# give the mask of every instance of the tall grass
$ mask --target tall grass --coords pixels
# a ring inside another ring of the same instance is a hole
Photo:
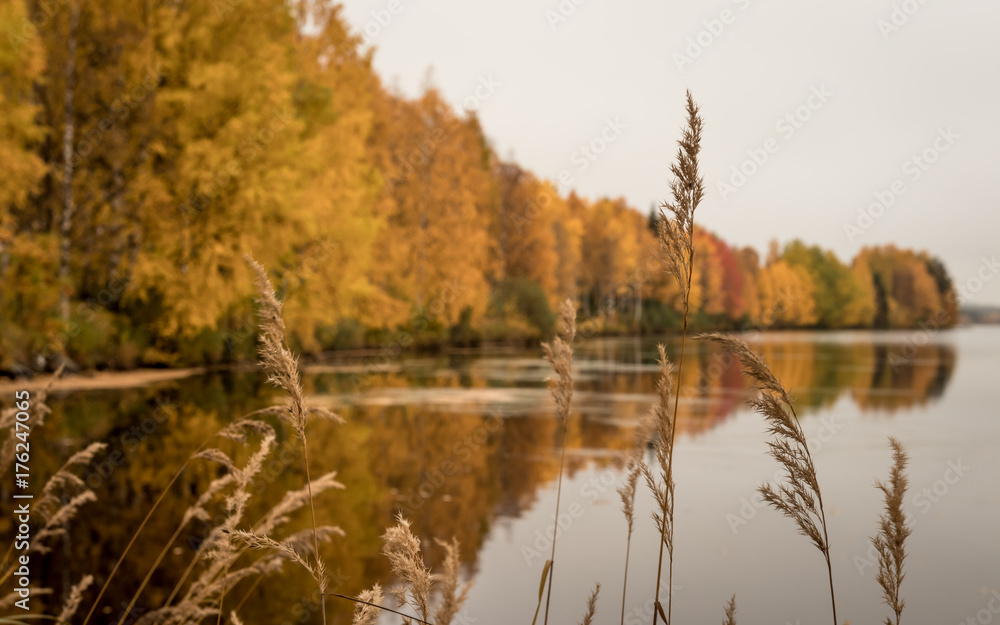
[[[543,623],[547,624],[554,576],[556,546],[559,527],[559,519],[562,485],[562,478],[565,462],[565,439],[573,393],[572,358],[572,345],[576,330],[575,322],[576,314],[575,308],[571,300],[566,300],[561,308],[562,335],[555,338],[551,344],[543,342],[542,347],[546,358],[552,366],[556,375],[549,383],[551,393],[556,403],[561,435],[561,448],[559,468],[557,480],[557,494],[550,559],[544,565],[541,586],[545,586],[547,574],[548,580]],[[537,607],[533,624],[537,618]]]
[[[834,625],[837,625],[836,604],[827,525],[821,490],[806,436],[801,427],[793,403],[786,390],[761,357],[753,351],[741,340],[716,334],[708,334],[700,337],[719,344],[739,358],[747,375],[754,381],[755,389],[762,392],[750,404],[764,419],[773,438],[768,442],[769,454],[777,461],[784,471],[787,483],[778,485],[767,483],[759,487],[759,492],[767,503],[795,522],[800,533],[808,537],[824,557],[827,569]]]
[[[321,596],[320,601],[322,620],[326,625],[326,604],[324,594],[327,585],[326,566],[320,555],[319,542],[319,532],[317,527],[314,496],[312,490],[306,428],[311,410],[306,405],[297,363],[285,340],[282,307],[269,280],[265,268],[247,255],[246,260],[255,273],[258,292],[259,316],[261,323],[261,331],[259,352],[261,364],[268,373],[268,380],[286,392],[289,398],[287,412],[281,415],[291,426],[301,443],[312,529],[313,549],[313,567],[308,567],[314,578]],[[312,408],[312,411],[332,419],[341,420],[331,413]]]
[[[718,344],[737,357],[759,393],[749,404],[763,416],[772,439],[768,443],[768,452],[784,470],[785,484],[764,483],[759,489],[764,501],[795,523],[799,532],[808,538],[824,557],[828,579],[833,623],[838,624],[834,581],[831,561],[829,535],[822,494],[815,464],[791,397],[762,357],[740,339],[713,333],[698,337]],[[871,539],[879,555],[879,571],[876,578],[883,590],[884,601],[894,610],[895,624],[899,625],[903,604],[899,591],[903,577],[903,561],[905,557],[905,541],[910,532],[902,508],[907,482],[905,470],[907,457],[900,442],[890,437],[890,445],[893,451],[893,463],[888,484],[876,481],[876,485],[885,495],[885,508],[877,535]],[[892,625],[892,621],[887,618],[885,623]]]
[[[899,625],[905,602],[900,595],[900,589],[904,576],[905,542],[912,530],[907,524],[902,505],[908,485],[906,470],[908,457],[900,442],[891,436],[889,440],[893,455],[893,463],[887,484],[876,480],[876,487],[884,494],[885,508],[880,517],[879,532],[870,539],[878,554],[879,568],[876,578],[883,591],[883,600],[893,611],[895,619],[885,618],[885,625]]]
[[[634,529],[634,508],[638,479],[642,473],[643,466],[642,459],[642,452],[646,437],[639,436],[640,442],[630,456],[626,468],[626,480],[616,489],[622,502],[622,510],[627,522],[627,535],[623,581],[623,586],[620,625],[624,625],[624,621],[628,581],[628,569],[631,550],[631,542]]]
[[[660,374],[657,381],[656,394],[657,398],[648,428],[653,436],[653,450],[656,464],[659,468],[659,475],[645,462],[641,462],[641,472],[653,496],[655,507],[653,517],[659,537],[656,583],[656,592],[654,598],[654,623],[657,617],[662,617],[666,623],[670,623],[670,603],[672,599],[672,565],[669,569],[668,609],[665,613],[659,599],[659,594],[662,574],[663,551],[666,547],[668,560],[672,563],[673,559],[674,484],[672,473],[674,433],[676,429],[675,412],[671,412],[671,382],[672,366],[666,356],[665,346],[658,345]]]
[[[670,426],[667,432],[668,439],[657,444],[666,448],[661,452],[658,448],[657,455],[664,473],[663,493],[657,493],[657,502],[660,507],[660,530],[661,534],[655,595],[654,625],[662,614],[659,596],[661,585],[663,548],[668,547],[668,605],[664,623],[671,623],[673,590],[673,511],[674,507],[673,450],[682,371],[684,364],[694,260],[694,215],[704,196],[705,187],[699,164],[703,126],[703,122],[690,90],[686,95],[687,124],[678,143],[676,161],[670,166],[674,178],[670,185],[674,201],[661,205],[661,217],[658,222],[658,236],[665,258],[667,271],[674,277],[680,288],[683,309],[680,353],[678,359],[676,385]],[[666,365],[662,364],[664,377],[670,373]],[[661,363],[665,362],[665,356],[661,347]],[[660,419],[669,418],[664,410]]]

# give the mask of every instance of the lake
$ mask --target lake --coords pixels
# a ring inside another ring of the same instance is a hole
[[[550,549],[561,433],[545,381],[551,372],[538,350],[495,349],[416,357],[388,355],[305,367],[304,383],[310,402],[335,409],[347,423],[310,423],[312,475],[335,470],[345,487],[317,497],[318,519],[345,530],[323,548],[337,592],[355,594],[377,582],[392,583],[379,538],[398,510],[406,512],[435,566],[444,552],[432,539],[457,537],[462,546],[463,575],[474,582],[460,620],[465,623],[530,623],[536,606],[539,578]],[[943,331],[757,333],[747,337],[789,389],[810,442],[826,507],[840,622],[879,622],[886,616],[869,547],[883,504],[873,480],[887,478],[891,457],[886,437],[897,437],[910,453],[910,490],[904,503],[914,528],[907,547],[904,623],[1000,622],[1000,327],[979,326]],[[746,407],[750,384],[716,346],[695,343],[683,370],[675,460],[676,504],[673,614],[679,624],[722,620],[724,601],[736,593],[739,623],[829,623],[828,575],[822,556],[785,518],[761,503],[755,487],[775,477],[777,465],[766,453],[763,419]],[[69,538],[47,557],[36,583],[62,589],[92,571],[101,583],[166,482],[201,443],[236,416],[284,401],[258,371],[242,367],[135,388],[54,393],[52,417],[32,434],[33,473],[46,476],[89,441],[108,441],[111,447],[84,474],[99,498],[74,520]],[[567,448],[561,507],[566,521],[558,537],[550,623],[579,623],[592,585],[601,582],[597,623],[620,622],[626,529],[617,492],[634,427],[654,402],[656,338],[599,338],[576,345],[574,401],[566,436]],[[190,503],[220,471],[199,459],[186,470],[152,518],[102,603],[99,622],[115,622]],[[309,579],[288,563],[283,575],[245,581],[227,595],[226,610],[238,607],[246,625],[318,622]],[[653,527],[651,498],[644,487],[637,498],[625,622],[651,622],[658,539]],[[296,440],[285,428],[279,431],[279,450],[257,478],[245,518],[249,524],[304,480]],[[135,608],[131,621],[164,602],[183,575],[208,526],[195,523],[181,531]],[[329,598],[330,622],[349,622],[351,604]],[[309,519],[300,511],[286,531],[303,530]]]

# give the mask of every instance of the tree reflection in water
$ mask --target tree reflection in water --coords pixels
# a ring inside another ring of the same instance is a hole
[[[336,470],[347,490],[326,493],[317,501],[318,523],[340,525],[348,535],[327,545],[325,550],[336,592],[355,594],[390,575],[381,550],[381,536],[397,510],[407,515],[421,538],[457,536],[468,575],[476,574],[478,550],[497,519],[516,518],[534,503],[538,491],[557,476],[558,427],[544,381],[548,371],[538,352],[514,354],[460,354],[410,359],[375,372],[354,364],[307,367],[304,383],[311,402],[334,408],[348,420],[344,427],[317,423],[310,436],[315,474]],[[36,583],[55,588],[54,596],[38,598],[49,611],[57,608],[68,581],[92,571],[100,582],[171,475],[203,440],[233,418],[281,399],[255,371],[215,373],[147,388],[56,395],[50,399],[55,412],[33,440],[46,441],[45,452],[32,455],[36,479],[46,479],[75,451],[95,439],[110,443],[110,449],[86,476],[100,501],[83,510],[64,546],[45,558]],[[901,343],[870,333],[786,333],[758,336],[755,345],[794,397],[804,417],[847,397],[860,413],[904,413],[942,395],[955,368],[956,352],[948,343]],[[653,339],[594,339],[577,346],[578,387],[567,433],[567,473],[571,476],[587,466],[614,463],[631,444],[633,427],[652,403],[656,371]],[[736,364],[717,347],[696,343],[690,366],[684,367],[679,432],[690,436],[714,428],[744,408],[749,385]],[[144,532],[107,595],[103,620],[115,622],[190,502],[217,474],[209,463],[197,463],[187,470]],[[232,592],[233,602],[247,596],[246,610],[260,623],[318,623],[315,603],[305,594],[312,583],[290,565],[282,578],[243,584]],[[288,430],[281,431],[280,447],[251,491],[256,494],[246,517],[254,520],[287,491],[303,484],[299,449]],[[187,565],[206,528],[193,525],[160,567],[132,615],[162,604]],[[330,623],[349,622],[353,605],[331,603]],[[444,553],[432,540],[423,540],[429,562],[438,565]],[[305,528],[305,516],[292,522],[289,531]],[[2,519],[0,531],[10,533],[9,519]],[[358,371],[365,372],[359,391]]]

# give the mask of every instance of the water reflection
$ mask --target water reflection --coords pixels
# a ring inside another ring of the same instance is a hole
[[[557,472],[558,426],[544,380],[550,371],[536,353],[456,354],[407,360],[379,368],[356,362],[306,368],[305,385],[311,402],[333,408],[347,419],[346,426],[315,422],[310,431],[314,475],[335,470],[347,489],[324,494],[319,506],[319,522],[342,526],[348,538],[334,540],[325,550],[339,592],[355,593],[389,577],[379,538],[398,510],[408,515],[420,537],[458,537],[469,576],[478,574],[479,552],[499,521],[518,518],[531,509]],[[110,450],[91,467],[87,480],[100,499],[79,517],[64,547],[46,557],[39,582],[55,588],[54,596],[39,598],[52,611],[70,582],[92,571],[100,583],[165,484],[201,442],[235,417],[283,400],[256,371],[211,374],[140,389],[80,393],[52,397],[53,415],[32,440],[47,441],[46,451],[33,456],[33,471],[41,478],[52,474],[70,454],[92,440],[108,441]],[[755,344],[790,391],[805,418],[847,397],[861,413],[904,414],[941,396],[953,376],[957,355],[950,341],[933,341],[917,346],[906,335],[788,333],[756,336]],[[566,435],[568,476],[611,464],[631,445],[633,427],[654,401],[656,341],[624,338],[586,341],[577,347],[575,410]],[[735,363],[714,345],[694,343],[682,375],[681,434],[695,436],[714,429],[741,410],[750,386]],[[115,621],[187,507],[218,473],[212,465],[195,462],[175,485],[143,534],[105,598],[105,621]],[[289,565],[285,579],[244,583],[232,592],[233,605],[246,598],[244,610],[260,623],[318,622],[302,589],[312,588],[307,578]],[[246,518],[257,519],[286,492],[303,484],[298,446],[287,430],[281,430],[281,459],[266,468]],[[139,602],[137,614],[162,604],[186,569],[206,527],[188,529],[161,565]],[[330,623],[349,622],[351,606],[332,602]],[[431,562],[439,563],[443,551],[431,540],[424,541]],[[288,526],[291,532],[306,527],[304,516]],[[11,531],[8,518],[0,520],[1,532]]]
[[[807,333],[778,334],[759,336],[752,346],[763,354],[805,413],[833,404],[841,396],[848,393],[862,411],[874,410],[891,412],[908,409],[941,395],[952,374],[957,356],[951,343],[926,343],[906,351],[911,344],[876,341],[862,333],[826,336]],[[490,406],[499,406],[507,416],[550,415],[552,405],[544,384],[550,370],[540,358],[483,358],[471,360],[425,361],[391,372],[368,374],[361,391],[343,384],[343,378],[353,368],[319,367],[315,379],[326,389],[341,389],[318,396],[314,399],[333,408],[407,405],[456,414],[483,412]],[[577,413],[591,420],[629,426],[653,401],[657,368],[655,341],[630,338],[593,341],[578,346],[575,366]],[[688,361],[682,372],[682,401],[688,404],[682,415],[681,427],[696,432],[715,426],[742,406],[749,384],[741,375],[738,365],[716,346],[696,342],[688,352]]]

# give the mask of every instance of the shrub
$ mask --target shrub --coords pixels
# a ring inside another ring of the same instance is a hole
[[[540,337],[550,337],[554,332],[556,318],[549,305],[548,299],[542,287],[533,281],[523,278],[516,278],[499,282],[494,288],[489,308],[490,317],[508,319],[512,313],[521,317],[532,327],[538,331]]]

